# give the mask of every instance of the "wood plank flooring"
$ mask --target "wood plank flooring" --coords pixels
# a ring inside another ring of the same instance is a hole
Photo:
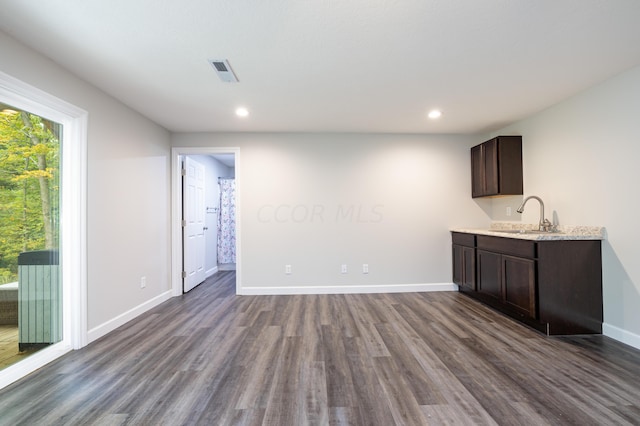
[[[17,326],[9,325],[0,325],[0,370],[6,367],[22,360],[26,357],[36,352],[39,349],[31,349],[27,351],[19,352],[19,348],[18,344],[19,340],[19,331]]]
[[[12,425],[458,425],[611,425],[640,424],[640,351],[602,336],[560,338],[543,336],[458,293],[273,296],[234,296],[235,272],[220,272],[188,294],[168,301],[85,348],[69,354],[0,392],[0,425]]]

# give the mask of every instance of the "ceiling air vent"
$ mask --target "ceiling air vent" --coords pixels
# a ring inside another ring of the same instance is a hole
[[[227,59],[221,60],[214,60],[212,59],[208,61],[212,65],[219,77],[223,82],[234,82],[234,83],[239,81],[235,75]]]

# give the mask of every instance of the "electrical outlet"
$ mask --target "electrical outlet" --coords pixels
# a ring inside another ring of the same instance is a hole
[[[512,214],[512,208],[509,206],[507,206],[506,209],[506,216],[511,216]]]
[[[285,265],[285,274],[291,274],[292,272],[292,266],[290,265]]]
[[[362,270],[363,274],[368,274],[369,272],[369,265],[367,264],[363,264],[362,266]]]
[[[140,288],[142,289],[146,287],[146,276],[142,276],[140,279]]]
[[[341,267],[341,272],[342,274],[346,274],[347,272],[347,266],[346,264],[342,264]]]

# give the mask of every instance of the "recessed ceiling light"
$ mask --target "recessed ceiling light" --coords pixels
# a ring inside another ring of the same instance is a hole
[[[439,110],[432,110],[428,113],[428,117],[431,119],[436,119],[441,117],[442,116],[442,112]]]
[[[249,115],[249,110],[243,107],[238,107],[235,112],[237,116],[241,117],[245,117]]]

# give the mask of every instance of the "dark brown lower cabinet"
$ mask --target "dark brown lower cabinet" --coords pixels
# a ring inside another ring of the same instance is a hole
[[[535,277],[535,261],[531,259],[520,258],[482,250],[477,250],[477,291],[502,303],[517,312],[529,318],[536,318]]]
[[[548,334],[601,334],[603,318],[602,283],[601,241],[586,241],[546,241],[538,243],[538,284],[537,295],[539,302],[539,311],[540,319],[548,325]]]
[[[536,293],[535,260],[503,255],[502,260],[503,294],[503,302],[511,308],[525,316],[531,318],[537,318],[536,303]]]
[[[497,300],[501,300],[502,298],[501,255],[496,253],[490,252],[483,250],[477,250],[477,291],[482,293]]]
[[[476,290],[476,261],[475,236],[471,234],[455,233],[452,238],[453,282],[470,290]]]
[[[454,250],[454,280],[459,286],[460,291],[544,333],[553,335],[572,334],[600,334],[602,330],[602,287],[601,244],[600,240],[552,240],[536,241],[471,234],[474,238],[457,236],[453,232]],[[465,285],[465,281],[474,282],[474,286]],[[468,268],[475,264],[475,274]],[[468,258],[474,254],[475,263]],[[460,245],[461,241],[466,241],[466,246]],[[476,243],[472,248],[470,242]]]
[[[452,244],[452,267],[453,265],[452,274],[452,279],[455,284],[462,285],[463,279],[464,270],[463,261],[463,246]]]
[[[462,246],[462,255],[464,267],[463,268],[463,274],[462,285],[467,288],[474,290],[476,289],[476,249],[472,247],[468,247]]]

